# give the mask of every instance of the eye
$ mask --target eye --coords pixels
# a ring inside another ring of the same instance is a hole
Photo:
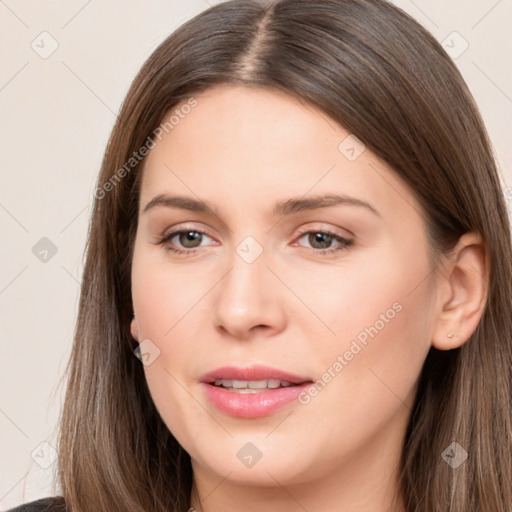
[[[161,237],[158,243],[162,245],[168,251],[177,254],[184,254],[191,255],[196,253],[201,241],[202,237],[207,236],[205,237],[211,238],[206,233],[193,229],[182,229],[173,231]],[[175,238],[182,248],[176,248],[169,244]]]
[[[306,238],[311,247],[314,252],[323,255],[327,255],[344,250],[353,245],[354,241],[344,238],[337,234],[327,230],[310,230],[302,232],[298,240]],[[339,245],[332,247],[332,245],[335,241]]]
[[[166,251],[179,255],[183,255],[190,256],[196,254],[201,246],[201,242],[204,236],[211,239],[206,233],[195,229],[178,229],[170,232],[162,236],[157,243],[165,248]],[[335,233],[327,230],[310,230],[308,231],[303,231],[298,239],[299,240],[307,237],[307,241],[312,247],[308,248],[316,254],[327,255],[340,251],[345,250],[354,244],[353,240],[346,239]],[[333,242],[338,244],[333,246]],[[174,243],[172,239],[176,239]]]

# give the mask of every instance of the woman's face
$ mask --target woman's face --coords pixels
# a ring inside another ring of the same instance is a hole
[[[421,208],[408,187],[353,136],[317,109],[280,93],[240,87],[217,86],[195,97],[194,108],[180,109],[172,128],[158,140],[145,161],[132,272],[132,288],[135,316],[131,332],[142,344],[148,388],[164,423],[191,457],[195,475],[211,482],[211,489],[223,479],[224,486],[242,483],[266,486],[303,486],[316,481],[348,482],[365,473],[369,492],[396,468],[421,368],[432,342],[434,290]],[[258,382],[224,383],[227,387],[241,385],[243,391],[229,391],[201,381],[206,374],[226,366],[245,369],[258,365],[272,368],[268,373],[234,374]],[[287,372],[310,384],[257,391],[272,376],[282,381],[276,370]],[[346,201],[328,205],[330,196],[344,196]],[[162,243],[158,242],[173,231],[184,231]],[[211,209],[191,208],[204,201]],[[180,206],[171,196],[186,198]],[[315,204],[325,195],[326,207]]]

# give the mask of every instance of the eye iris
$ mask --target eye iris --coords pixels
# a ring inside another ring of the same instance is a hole
[[[309,243],[315,248],[328,248],[331,242],[333,237],[330,235],[322,233],[310,233],[309,236]],[[320,242],[321,247],[315,247],[315,243],[318,243],[316,242]]]
[[[182,232],[179,236],[179,241],[184,247],[191,248],[197,247],[200,243],[200,239],[201,235],[202,234],[194,231],[189,231],[187,232]],[[188,245],[189,241],[193,243],[195,241],[199,241],[198,245]]]

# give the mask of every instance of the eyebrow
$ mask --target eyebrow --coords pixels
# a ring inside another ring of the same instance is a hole
[[[274,215],[286,215],[299,212],[341,205],[357,206],[365,208],[380,218],[381,216],[377,209],[370,204],[360,199],[346,195],[327,194],[327,195],[314,196],[298,198],[293,198],[276,203],[273,210]],[[143,214],[156,207],[163,207],[184,209],[190,211],[204,213],[212,213],[218,215],[213,205],[207,202],[189,197],[181,196],[171,196],[163,194],[159,194],[149,201],[144,208]]]

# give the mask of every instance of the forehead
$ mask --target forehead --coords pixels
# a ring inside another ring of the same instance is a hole
[[[389,212],[401,215],[407,210],[421,210],[413,194],[392,169],[379,160],[343,127],[313,105],[278,91],[238,86],[221,85],[194,96],[195,106],[185,109],[182,105],[193,104],[187,99],[165,115],[163,122],[173,116],[172,128],[165,130],[145,160],[141,194],[142,207],[157,194],[168,193],[200,197],[224,208],[231,204],[241,209],[271,209],[275,202],[291,197],[332,193],[356,196]]]

